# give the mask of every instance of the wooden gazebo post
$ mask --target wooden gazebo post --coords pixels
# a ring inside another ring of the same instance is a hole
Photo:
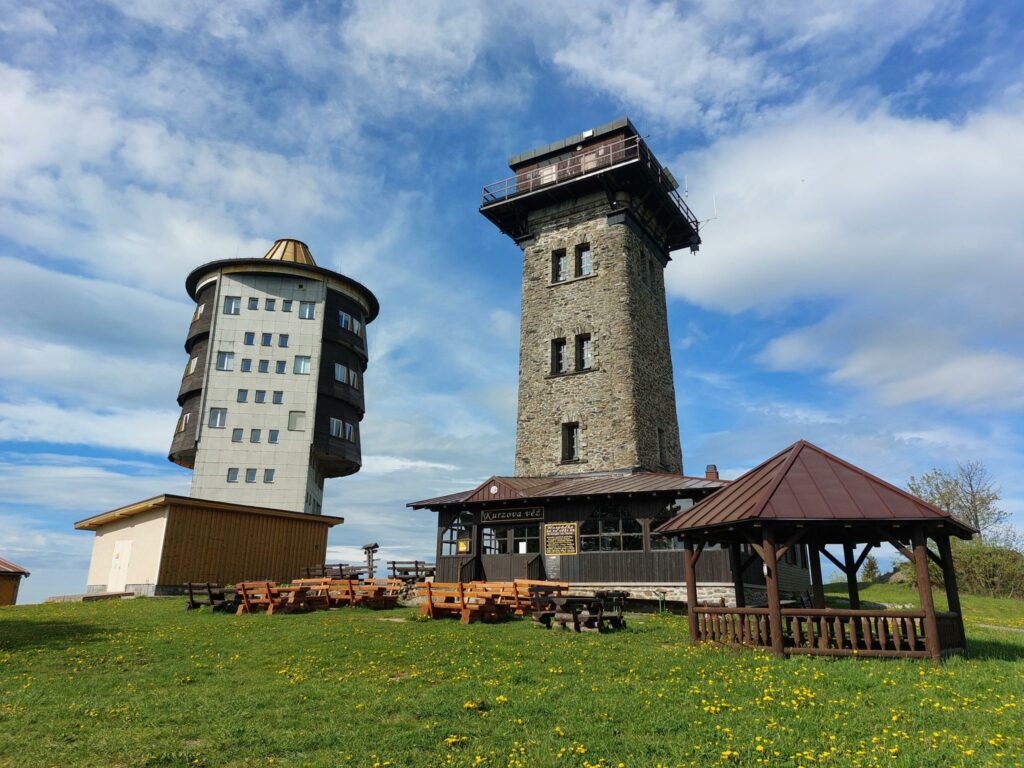
[[[729,549],[730,555],[730,565],[733,575],[736,607],[746,607],[745,599],[744,580],[742,565],[742,557],[739,543],[730,543]]]
[[[941,654],[937,621],[930,582],[928,564],[927,539],[923,526],[915,526],[912,533],[912,538],[916,580],[920,597],[922,608],[925,614],[924,622],[925,634],[925,648],[930,657],[935,660],[941,660]]]
[[[857,570],[854,555],[854,546],[852,542],[843,542],[844,562],[845,566],[844,570],[847,578],[848,596],[851,610],[859,610],[861,607],[859,592],[859,585],[857,579]]]
[[[826,607],[824,588],[821,565],[820,545],[816,543],[810,543],[807,548],[809,560],[812,591],[812,603],[814,608],[818,609],[822,609]]]
[[[782,629],[781,600],[780,601],[774,531],[771,526],[765,525],[762,546],[762,557],[765,568],[765,575],[769,615],[769,627],[772,651],[776,655],[782,656],[784,652],[784,645]]]
[[[684,542],[684,573],[686,586],[688,623],[691,643],[695,644],[699,641],[698,632],[698,623],[696,610],[697,606],[697,589],[695,556],[693,542],[688,537]]]
[[[947,533],[942,533],[936,539],[942,564],[944,586],[947,598],[948,611],[957,614],[958,632],[962,646],[966,651],[966,640],[962,610],[955,573],[950,538]]]

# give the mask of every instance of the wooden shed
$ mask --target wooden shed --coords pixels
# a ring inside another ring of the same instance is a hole
[[[299,577],[304,567],[324,563],[328,529],[344,522],[342,518],[301,513],[165,494],[128,505],[76,522],[75,529],[96,531],[86,589],[89,593],[131,592],[137,595],[158,595],[179,593],[184,582],[201,581],[232,583],[244,580],[265,579],[281,582]]]
[[[0,606],[16,605],[17,597],[21,579],[30,576],[29,571],[0,557]]]

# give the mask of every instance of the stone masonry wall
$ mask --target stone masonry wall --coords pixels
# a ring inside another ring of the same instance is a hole
[[[682,471],[672,376],[661,260],[628,223],[608,224],[608,214],[614,212],[605,199],[554,211],[530,220],[534,235],[524,246],[518,413],[515,474],[539,476],[638,468]],[[562,463],[562,423],[580,423],[580,461]],[[575,371],[575,336],[590,333],[593,364],[590,371]],[[570,372],[552,376],[551,344],[564,337],[570,359]],[[586,243],[591,247],[593,271],[589,277],[573,278],[576,246]],[[570,260],[570,278],[563,282],[552,282],[552,252],[564,248]],[[666,463],[659,462],[657,428],[662,427],[666,444]],[[643,282],[652,261],[655,285]]]

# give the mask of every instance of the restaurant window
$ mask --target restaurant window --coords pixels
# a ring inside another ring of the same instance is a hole
[[[540,552],[540,524],[536,523],[526,525],[513,527],[512,532],[512,550],[514,554],[532,554]]]
[[[569,276],[568,269],[568,258],[565,249],[559,249],[552,252],[552,282],[561,282],[567,280]]]
[[[616,505],[609,505],[598,509],[592,518],[583,522],[580,527],[580,549],[584,552],[643,551],[643,529],[640,521],[628,516],[626,509]]]
[[[448,526],[442,531],[441,556],[450,556],[471,554],[471,530],[472,516],[466,513],[456,516]]]
[[[677,515],[684,510],[693,506],[694,500],[690,498],[680,498],[662,508],[649,522],[649,530],[650,550],[655,551],[676,549],[676,538],[674,534],[665,535],[654,533],[655,529]]]
[[[576,247],[575,270],[575,277],[584,277],[592,274],[592,253],[589,244],[582,244]]]
[[[509,553],[509,528],[504,526],[498,528],[488,527],[482,528],[482,554],[487,555],[500,555]]]

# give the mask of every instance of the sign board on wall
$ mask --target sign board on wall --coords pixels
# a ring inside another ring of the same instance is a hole
[[[549,523],[544,525],[544,551],[546,555],[578,555],[578,522],[561,522],[559,523]]]
[[[484,510],[481,513],[481,524],[542,520],[544,516],[544,512],[543,508],[514,509]]]

